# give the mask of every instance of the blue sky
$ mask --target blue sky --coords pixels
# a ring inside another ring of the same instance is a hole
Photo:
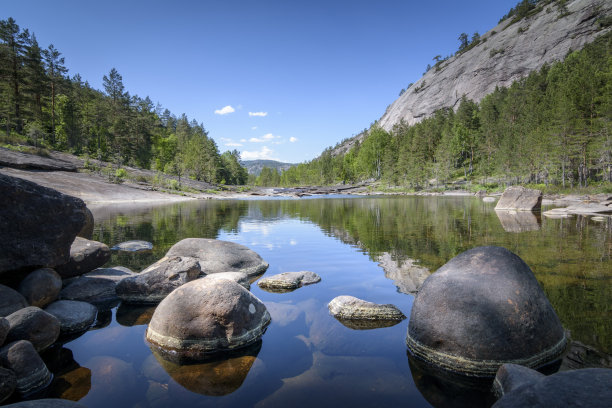
[[[95,88],[102,89],[102,77],[115,67],[123,77],[124,84],[130,93],[149,97],[177,115],[183,113],[203,124],[222,151],[237,148],[245,159],[264,158],[290,162],[302,162],[318,156],[322,150],[358,133],[380,117],[405,86],[419,79],[434,56],[452,54],[459,46],[457,38],[461,32],[484,34],[519,0],[369,1],[290,1],[148,1],[114,0],[96,1],[0,0],[0,19],[13,17],[21,27],[35,33],[42,48],[52,44],[64,55],[70,76],[78,73]]]

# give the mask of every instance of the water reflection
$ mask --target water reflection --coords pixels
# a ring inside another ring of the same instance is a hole
[[[158,305],[144,305],[124,303],[122,302],[117,309],[116,316],[117,322],[123,326],[128,326],[128,327],[140,325],[147,325],[150,321],[157,306]]]
[[[496,214],[502,226],[506,232],[512,232],[517,233],[531,231],[538,231],[541,227],[541,217],[540,213],[537,213],[525,211],[507,211],[495,210]]]

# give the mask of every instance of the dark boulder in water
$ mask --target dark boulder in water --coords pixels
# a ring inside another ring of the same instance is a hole
[[[560,321],[529,267],[516,255],[504,248],[496,247],[478,247],[467,251],[453,258],[425,281],[413,304],[406,341],[409,349],[415,356],[445,369],[468,375],[483,376],[493,376],[501,365],[508,362],[534,367],[542,366],[556,359],[563,351],[566,345],[566,336]]]
[[[27,394],[41,389],[47,386],[52,378],[51,374],[32,344],[26,340],[22,340],[5,345],[0,350],[0,364],[14,372],[16,379],[16,388],[22,394]]]

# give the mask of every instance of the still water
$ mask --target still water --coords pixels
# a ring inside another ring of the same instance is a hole
[[[283,200],[201,201],[146,208],[94,207],[95,239],[110,245],[133,239],[152,241],[155,250],[147,254],[114,254],[108,266],[122,265],[138,271],[162,257],[171,245],[186,237],[202,237],[233,241],[253,249],[271,265],[264,276],[290,271],[310,270],[322,276],[322,282],[287,293],[269,293],[252,284],[251,291],[265,303],[273,320],[260,342],[236,355],[187,366],[173,364],[152,353],[145,341],[145,330],[154,308],[119,305],[100,315],[95,329],[47,353],[45,360],[56,376],[47,396],[77,400],[89,407],[175,407],[179,406],[250,407],[320,407],[343,406],[366,407],[411,406],[487,406],[493,400],[481,383],[479,390],[423,369],[408,359],[405,342],[408,319],[392,327],[367,330],[349,329],[329,315],[327,303],[338,295],[350,295],[378,303],[393,303],[409,317],[414,297],[410,292],[415,269],[422,275],[425,268],[432,272],[463,250],[482,245],[504,246],[522,257],[530,266],[572,338],[609,356],[612,352],[612,222],[597,222],[585,216],[565,219],[544,219],[528,214],[520,218],[497,216],[493,203],[484,203],[475,197],[340,197],[316,199]]]

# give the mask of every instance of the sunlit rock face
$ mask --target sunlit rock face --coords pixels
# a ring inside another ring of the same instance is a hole
[[[300,271],[298,272],[287,272],[263,278],[258,282],[258,286],[263,289],[272,292],[287,292],[292,291],[303,286],[317,283],[321,280],[320,276],[313,272],[309,271]]]
[[[478,247],[467,251],[452,259],[426,280],[413,305],[406,341],[410,352],[419,358],[448,370],[475,376],[494,376],[499,366],[507,362],[533,367],[541,366],[555,360],[563,351],[566,345],[565,333],[557,316],[529,267],[517,256],[503,247]]]
[[[328,305],[329,310],[332,315],[343,324],[350,328],[360,330],[393,326],[407,317],[396,307],[390,304],[378,304],[370,302],[351,296],[338,296],[331,301]]]
[[[506,189],[500,198],[495,208],[496,210],[513,211],[541,211],[542,194],[540,190],[530,189],[520,186],[511,186]]]
[[[230,280],[223,279],[215,280],[199,279],[181,286],[165,298],[156,309],[147,330],[147,340],[167,354],[168,358],[189,359],[198,359],[209,353],[232,350],[247,346],[258,340],[263,334],[271,319],[265,305],[256,297],[239,284]]]

